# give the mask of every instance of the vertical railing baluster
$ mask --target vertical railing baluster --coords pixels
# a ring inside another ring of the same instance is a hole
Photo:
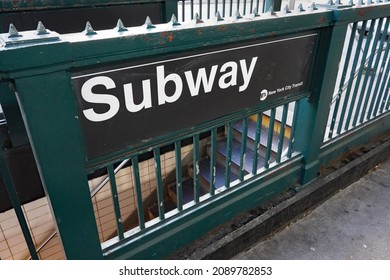
[[[242,122],[242,126],[241,145],[240,161],[239,180],[242,181],[243,181],[245,173],[246,152],[247,148],[247,140],[248,122],[248,118],[244,118]]]
[[[131,158],[133,173],[134,181],[134,185],[136,197],[137,209],[137,213],[138,217],[139,227],[141,230],[145,228],[144,208],[143,203],[141,185],[140,175],[139,171],[139,167],[138,156],[135,156]]]
[[[226,15],[226,0],[223,0],[222,5],[222,16],[225,17]]]
[[[371,116],[376,116],[377,114],[380,102],[384,94],[384,89],[385,81],[387,80],[387,76],[390,69],[390,62],[387,58],[390,50],[390,36],[387,36],[386,48],[382,61],[381,65],[379,68],[379,73],[374,91],[373,92],[377,94],[377,98],[375,104],[375,105],[372,103],[369,110],[368,114],[371,118]],[[386,62],[388,62],[387,67],[386,66]]]
[[[279,138],[278,146],[277,157],[276,162],[279,163],[281,162],[281,157],[283,148],[283,144],[285,136],[285,129],[287,118],[288,108],[288,104],[285,104],[283,107],[283,111],[282,116],[281,125],[279,133],[280,133]]]
[[[195,134],[193,137],[193,172],[194,192],[194,199],[195,203],[198,203],[199,201],[200,192],[199,187],[199,170],[200,172],[199,163],[199,134]]]
[[[230,186],[230,179],[231,167],[232,147],[232,137],[233,139],[232,132],[232,125],[230,122],[226,125],[227,135],[226,157],[225,170],[225,184],[226,188],[229,188]]]
[[[360,110],[364,95],[365,92],[366,82],[368,77],[367,72],[365,78],[361,87],[360,86],[361,77],[362,77],[366,59],[369,51],[374,31],[375,23],[376,25],[376,20],[371,20],[370,23],[370,27],[366,42],[362,59],[357,81],[355,86],[355,90],[356,94],[359,90],[360,91],[358,101],[356,105],[355,113],[353,118],[352,125],[354,127],[356,126],[359,115]],[[373,60],[369,59],[369,63],[367,68],[366,69],[371,66]],[[371,58],[373,58],[374,54],[372,54]],[[361,113],[364,114],[364,112]],[[350,111],[352,114],[351,110]]]
[[[218,8],[218,0],[215,0],[215,4],[214,17],[216,15],[219,9]]]
[[[122,220],[119,202],[117,187],[113,164],[112,166],[111,164],[107,166],[107,171],[109,175],[110,185],[113,203],[116,220],[117,231],[119,240],[125,239],[124,238],[124,234],[123,229]]]
[[[240,0],[236,0],[236,8],[237,6],[236,10],[239,11],[240,7]]]
[[[369,108],[367,114],[367,120],[371,119],[371,115],[373,107],[375,103],[376,98],[378,98],[379,94],[377,94],[377,92],[382,75],[382,72],[380,67],[378,67],[381,60],[382,55],[382,51],[386,37],[387,36],[385,32],[382,32],[381,37],[381,39],[377,54],[377,57],[373,68],[375,72],[371,74],[374,75],[370,81],[370,86],[369,84],[368,92],[372,93],[372,96]],[[390,17],[386,18],[386,22],[384,28],[384,30],[388,30],[390,22]],[[375,76],[377,81],[375,85],[375,88],[372,92],[373,84],[374,86]],[[388,44],[386,50],[390,50]],[[386,59],[387,56],[384,56],[383,60],[387,60]],[[365,111],[366,109],[367,108],[362,109]]]
[[[371,72],[372,66],[376,52],[376,48],[378,44],[379,39],[381,36],[382,31],[381,30],[384,18],[380,18],[377,27],[376,33],[374,37],[374,40],[372,45],[369,60],[366,69],[366,74],[364,78],[362,89],[362,91],[363,95],[366,91],[366,93],[366,94],[362,108],[360,103],[357,110],[362,112],[359,119],[359,123],[363,122],[366,115],[365,113],[368,102],[370,98],[374,98],[374,96],[371,91],[370,85],[372,85],[372,81],[374,80],[373,75]],[[369,88],[366,90],[367,85],[369,78],[370,80]],[[376,57],[380,56],[379,52]],[[378,66],[374,64],[374,67]]]
[[[233,14],[233,0],[230,0],[230,7],[229,16],[231,17]]]
[[[297,123],[300,101],[295,101],[294,106],[293,120],[292,121],[289,143],[287,157],[290,158],[291,158],[295,140],[295,135]]]
[[[260,0],[256,0],[256,8],[258,13],[260,14],[261,12],[259,5],[260,5]]]
[[[388,90],[386,95],[385,102],[382,103],[382,108],[381,113],[385,113],[383,112],[389,110],[390,102],[389,95],[390,97],[390,90]],[[389,89],[390,89],[390,78],[388,81],[387,79],[387,84],[386,88]],[[389,63],[390,65],[390,62]]]
[[[182,0],[182,20],[184,23],[185,19],[185,0]]]
[[[253,1],[255,0],[250,0],[250,13],[254,12],[253,11]]]
[[[342,108],[340,116],[339,124],[337,130],[337,134],[340,134],[341,132],[344,121],[344,118],[348,104],[351,90],[354,78],[356,68],[360,54],[360,50],[363,40],[364,36],[364,32],[361,32],[359,38],[355,53],[355,55],[352,66],[349,79]],[[368,21],[364,21],[363,23],[362,30],[365,30],[367,22]],[[357,28],[357,23],[354,23],[354,27],[355,33]],[[354,106],[352,105],[353,99],[351,99],[351,106]]]
[[[244,0],[243,1],[243,15],[247,14],[246,13],[246,7],[247,3],[246,2],[248,1]]]
[[[254,148],[254,155],[252,169],[252,174],[254,175],[257,173],[259,156],[260,156],[261,146],[260,140],[261,136],[262,124],[262,119],[263,113],[259,113],[257,116],[256,125],[256,130]]]
[[[178,210],[181,211],[183,210],[183,201],[182,182],[182,170],[181,151],[181,142],[180,140],[175,142],[175,153],[176,173],[176,186],[177,202],[176,200]]]
[[[210,5],[210,0],[207,0],[207,19],[210,19],[210,7],[211,3]],[[201,1],[203,0],[199,0]]]
[[[211,131],[211,138],[210,157],[210,194],[213,195],[214,195],[215,191],[216,175],[216,158],[217,138],[217,129],[215,128],[214,127]]]
[[[377,116],[383,113],[383,109],[385,105],[386,100],[389,93],[389,90],[385,90],[389,88],[389,83],[388,81],[386,86],[386,82],[389,76],[390,68],[390,60],[388,60],[387,65],[385,72],[385,73],[383,76],[382,85],[379,91],[380,92],[382,93],[383,97],[382,102],[381,100],[381,105],[382,106],[378,107],[378,111],[376,113]]]
[[[190,6],[191,20],[195,19],[194,18],[194,0],[191,0],[190,2]]]
[[[353,112],[356,103],[355,102],[360,84],[360,82],[363,70],[365,58],[367,54],[368,51],[367,46],[369,46],[368,42],[366,44],[363,51],[362,57],[360,63],[360,68],[358,69],[355,83],[352,95],[350,101],[351,101],[346,120],[344,126],[344,130],[348,130],[350,125]],[[359,41],[357,49],[357,53],[361,48],[361,46],[363,42],[364,35],[367,25],[368,21],[364,21],[362,25]],[[355,71],[352,72],[352,74],[350,83],[352,88],[352,84],[355,77],[354,76]],[[358,58],[356,57],[354,62],[354,64],[356,60],[356,65],[357,63]],[[370,28],[370,32],[373,27],[371,24]],[[360,57],[360,53],[359,51],[359,55]]]
[[[158,147],[153,149],[155,166],[155,170],[157,183],[157,200],[160,220],[164,220],[165,218],[164,202],[163,185],[162,178],[161,165],[161,161],[160,150]]]
[[[272,143],[274,131],[274,125],[275,121],[276,109],[274,108],[272,109],[271,110],[271,114],[270,118],[268,135],[266,151],[265,160],[265,164],[264,166],[267,170],[269,167],[269,165],[272,148]]]
[[[343,70],[341,77],[340,83],[339,84],[336,102],[334,108],[333,114],[329,131],[328,138],[332,139],[338,112],[339,114],[339,107],[343,90],[345,80],[349,66],[349,62],[351,57],[352,50],[354,45],[354,41],[357,25],[357,23],[354,23],[352,29],[351,34],[347,51]],[[342,119],[343,117],[338,121],[342,123]]]
[[[199,15],[200,19],[203,19],[202,12],[202,0],[199,0]]]

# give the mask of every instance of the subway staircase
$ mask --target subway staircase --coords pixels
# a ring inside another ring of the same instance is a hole
[[[231,160],[230,183],[239,179],[240,173],[240,164],[244,138],[243,135],[244,129],[241,121],[232,124],[232,139]],[[225,186],[225,171],[228,140],[226,128],[222,132],[218,134],[215,155],[215,181],[214,186],[215,190]],[[209,193],[211,185],[210,178],[211,173],[210,163],[212,155],[211,146],[211,140],[209,136],[205,142],[207,146],[199,149],[205,153],[199,155],[200,159],[198,163],[199,196]],[[251,116],[248,120],[246,135],[245,152],[245,156],[243,159],[243,174],[244,176],[252,172],[254,156],[256,157],[255,137],[256,137],[257,116]],[[193,164],[189,164],[183,167],[182,192],[182,201],[183,205],[194,200],[194,168]],[[257,165],[257,169],[260,169],[266,165],[265,158],[269,132],[269,116],[263,115],[260,137],[260,143],[258,148]],[[177,207],[178,196],[177,192],[176,181],[166,182],[164,204],[165,212],[171,211]],[[269,163],[274,162],[277,156],[279,142],[280,122],[275,119],[274,130],[272,133],[272,138]],[[148,214],[147,221],[159,217],[157,200],[148,206]],[[283,142],[282,150],[285,151],[289,144],[290,130],[290,126],[286,125],[285,130],[285,135]]]

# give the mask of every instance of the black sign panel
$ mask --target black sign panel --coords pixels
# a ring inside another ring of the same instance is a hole
[[[311,33],[293,37],[283,37],[268,41],[260,40],[210,49],[200,52],[190,52],[134,62],[81,72],[73,73],[73,84],[78,103],[79,115],[84,135],[88,159],[92,159],[145,142],[154,137],[187,128],[247,108],[253,107],[261,103],[296,94],[307,90],[311,70],[314,46],[317,34]]]

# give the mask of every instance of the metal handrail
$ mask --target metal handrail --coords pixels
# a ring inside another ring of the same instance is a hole
[[[91,191],[91,197],[94,197],[106,184],[109,180],[109,175],[107,175],[100,183],[98,186]],[[114,174],[117,174],[122,167],[130,160],[128,159],[127,159],[123,161],[114,169]]]

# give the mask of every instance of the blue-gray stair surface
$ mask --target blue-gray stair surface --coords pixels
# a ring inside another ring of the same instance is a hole
[[[254,151],[255,149],[255,139],[256,135],[257,123],[249,118],[247,129],[247,146]],[[268,139],[269,128],[262,125],[260,133],[260,153],[264,158],[267,145]],[[242,122],[240,121],[233,124],[234,131],[233,133],[234,137],[237,141],[241,142],[242,133],[243,131]],[[274,156],[277,153],[278,149],[279,138],[280,138],[279,134],[274,131],[273,133],[271,150],[274,152]],[[289,138],[284,137],[283,142],[283,150],[287,148],[289,143]]]
[[[201,184],[207,186],[208,188],[211,186],[210,181],[210,158],[205,158],[199,162],[199,176]],[[217,189],[223,186],[225,186],[225,167],[222,165],[216,162],[215,169],[216,167],[215,174],[215,189]],[[238,177],[233,173],[231,173],[230,178],[230,182],[232,182],[238,179]]]
[[[231,163],[232,161],[231,170],[237,175],[240,169],[241,151],[241,143],[233,139],[232,144],[232,150]],[[217,143],[217,161],[221,164],[225,165],[226,158],[227,154],[227,141],[226,139]],[[253,150],[248,147],[247,146],[244,164],[244,171],[249,174],[252,170],[253,165],[253,161],[255,154]],[[263,155],[258,155],[257,158],[258,164],[258,168],[264,167],[265,159]]]

